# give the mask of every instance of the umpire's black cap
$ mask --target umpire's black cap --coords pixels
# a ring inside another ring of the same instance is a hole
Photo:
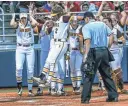
[[[89,17],[89,18],[93,18],[94,19],[95,18],[92,12],[85,12],[84,14],[84,18]]]

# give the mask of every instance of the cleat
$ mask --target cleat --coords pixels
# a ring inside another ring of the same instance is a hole
[[[32,77],[32,80],[37,83],[39,84],[43,84],[47,81],[41,80],[41,78],[36,77]]]
[[[43,93],[39,92],[38,92],[34,95],[37,96],[43,96]]]
[[[36,92],[35,96],[43,96],[43,90],[40,90],[40,88],[38,88],[37,93]]]
[[[54,96],[57,94],[55,87],[54,89],[51,89],[51,95]]]
[[[48,91],[48,95],[52,94],[51,93],[51,88],[49,86]]]
[[[46,87],[50,87],[50,83],[47,82],[43,84],[39,84],[39,87],[46,88]]]
[[[36,95],[30,90],[28,93],[28,97],[34,97]]]
[[[18,95],[21,96],[22,96],[22,88],[18,88]]]
[[[80,87],[77,87],[75,91],[76,96],[77,95],[80,95],[81,93]]]
[[[76,88],[77,87],[73,87],[73,94],[75,92]]]
[[[20,83],[17,83],[18,95],[21,96],[22,96],[22,90],[23,92],[22,87],[22,82],[18,82]]]
[[[67,96],[67,93],[64,91],[57,91],[57,96]]]
[[[123,94],[128,94],[128,90],[122,89],[121,92]]]

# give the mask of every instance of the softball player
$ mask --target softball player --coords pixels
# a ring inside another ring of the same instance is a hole
[[[27,72],[28,86],[28,96],[34,96],[34,94],[32,92],[33,81],[32,79],[34,71],[34,65],[35,59],[35,55],[33,46],[34,42],[34,38],[32,25],[35,25],[33,21],[30,23],[27,18],[27,14],[25,13],[21,13],[20,16],[20,20],[19,22],[15,22],[15,16],[14,14],[10,23],[10,25],[16,28],[17,27],[16,33],[17,39],[16,56],[16,77],[17,83],[18,93],[21,97],[22,93],[22,75],[23,65],[26,57],[27,68]],[[30,15],[30,19],[32,20],[32,18]]]
[[[112,76],[114,81],[116,85],[116,87],[119,93],[122,88],[120,87],[123,86],[122,83],[123,82],[122,77],[121,63],[123,55],[122,49],[123,51],[123,45],[124,39],[121,32],[123,31],[122,28],[116,23],[115,25],[115,20],[112,19],[112,20],[105,18],[103,20],[112,30],[114,38],[114,41],[110,49],[110,52],[113,54],[115,61],[110,62],[110,65],[112,69]],[[112,25],[114,26],[112,29]],[[113,18],[113,16],[110,17]]]
[[[40,75],[41,73],[41,69],[44,67],[46,59],[47,59],[50,48],[50,42],[53,36],[52,28],[53,26],[53,21],[49,20],[50,21],[46,21],[44,25],[43,25],[39,35],[40,35],[41,39],[40,38],[41,43],[40,41],[41,45],[41,51],[40,58],[41,56],[40,61]],[[40,96],[41,96],[43,92],[43,89],[40,87],[38,87],[37,94],[35,95]]]
[[[83,26],[79,25],[78,26],[78,22],[77,17],[73,16],[75,17],[71,20],[71,23],[68,31],[69,33],[69,39],[70,55],[70,63],[71,75],[70,73],[71,77],[73,89],[73,92],[76,94],[80,94],[81,90],[80,92],[80,88],[81,84],[82,76],[80,69],[82,62],[82,55],[80,51],[80,48],[83,48],[83,44],[82,46],[81,44],[80,46],[81,42],[83,43],[82,44],[84,43],[83,42],[84,41],[80,41],[79,36],[81,27]]]
[[[64,56],[62,56],[62,57],[56,65],[54,72],[55,72],[53,78],[52,76],[51,85],[51,95],[55,95],[62,96],[67,94],[64,92],[64,84],[65,70],[65,63]]]
[[[39,82],[43,82],[43,83],[45,82],[40,80],[43,80],[46,74],[49,70],[49,75],[45,84],[42,84],[42,87],[50,86],[49,85],[51,81],[51,79],[54,73],[55,66],[62,57],[63,57],[67,50],[67,39],[68,33],[67,35],[67,30],[69,26],[68,20],[69,22],[69,15],[68,18],[66,16],[62,16],[63,14],[63,9],[61,7],[57,5],[58,6],[55,6],[52,10],[53,14],[50,14],[53,16],[53,20],[56,21],[53,28],[54,34],[54,38],[55,44],[51,49],[50,51],[44,67],[44,68],[40,77],[42,79],[39,79],[35,77],[33,77],[33,81],[34,79],[35,81],[41,83]],[[50,68],[49,66],[50,63]]]

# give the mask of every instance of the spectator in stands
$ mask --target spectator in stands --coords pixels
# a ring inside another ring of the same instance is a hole
[[[30,3],[30,1],[19,1],[19,7],[20,13],[28,13],[29,11],[28,6]]]
[[[67,7],[68,11],[73,12],[77,12],[81,11],[80,6],[77,2],[71,1],[67,3]]]
[[[89,3],[87,2],[83,2],[83,4],[81,6],[81,11],[88,11],[89,7]]]
[[[89,8],[88,11],[92,12],[96,12],[97,11],[96,8],[95,4],[90,2],[89,4]]]
[[[51,8],[53,7],[55,3],[52,1],[47,1],[47,3],[46,4],[41,6],[42,7],[37,8],[37,12],[51,12]]]
[[[128,26],[128,1],[126,1],[125,4],[125,9],[127,13],[127,18],[126,23]],[[128,29],[127,28],[127,30],[128,30]]]
[[[128,10],[128,1],[126,1],[125,4],[125,10]]]

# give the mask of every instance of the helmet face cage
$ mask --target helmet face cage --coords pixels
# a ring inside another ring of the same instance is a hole
[[[63,8],[61,6],[57,5],[53,7],[51,11],[51,14],[62,15],[63,13]]]

